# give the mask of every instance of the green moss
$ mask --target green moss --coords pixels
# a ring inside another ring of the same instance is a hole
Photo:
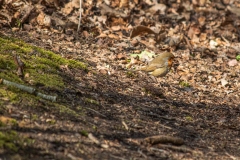
[[[63,105],[56,104],[56,109],[59,110],[60,113],[62,113],[70,115],[74,117],[78,117],[80,115],[78,113],[71,109]]]
[[[135,72],[129,71],[127,72],[126,73],[127,77],[130,78],[136,77],[134,73]]]
[[[21,140],[20,139],[16,132],[14,131],[10,131],[6,132],[0,132],[0,148],[5,149],[7,149],[15,152],[18,151],[19,147],[18,148],[17,142]]]
[[[35,143],[35,139],[27,138],[24,139],[25,143],[23,144],[28,145],[33,145]]]
[[[81,133],[81,135],[88,137],[88,132],[84,130],[82,130]]]
[[[65,87],[65,77],[60,69],[61,66],[64,65],[68,66],[70,68],[76,68],[84,70],[87,70],[87,66],[83,63],[76,60],[70,60],[66,59],[55,53],[38,47],[29,45],[22,41],[14,38],[4,37],[0,35],[0,67],[1,69],[0,74],[0,78],[28,86],[31,86],[36,89],[39,85],[50,88],[56,89],[60,91]],[[0,97],[7,97],[12,103],[19,100],[20,95],[26,95],[29,99],[28,103],[30,104],[39,98],[35,96],[24,92],[23,92],[16,88],[2,85],[0,85]],[[14,61],[13,54],[17,54],[23,62],[25,66],[24,67],[24,73],[25,77],[23,81],[16,73],[18,67]],[[66,109],[59,109],[64,112]],[[6,92],[5,90],[9,90]]]
[[[30,78],[26,78],[30,80],[31,79],[37,79],[37,81],[32,80],[32,85],[41,84],[42,84],[47,87],[52,87],[60,89],[62,87],[64,87],[64,83],[63,78],[56,74],[40,73],[32,72],[30,73],[31,77]]]
[[[93,125],[92,128],[96,131],[97,130],[97,126]]]
[[[148,95],[152,93],[147,89],[145,88],[142,88],[142,91],[146,94]]]
[[[189,83],[185,81],[181,81],[179,84],[180,86],[185,87],[190,87],[190,84]]]
[[[12,102],[13,102],[18,99],[18,95],[15,93],[9,90],[7,92],[6,88],[2,87],[2,85],[0,85],[0,97],[7,97],[8,100]],[[16,88],[12,87],[8,87],[8,89],[12,89],[16,91]]]
[[[7,125],[1,121],[0,122],[0,127],[5,127]]]
[[[10,130],[9,131],[3,132],[1,130],[0,135],[0,149],[8,150],[9,151],[14,152],[18,152],[20,148],[24,148],[26,146],[33,145],[35,142],[36,141],[29,138],[24,137],[20,137],[16,131]]]
[[[192,121],[194,119],[190,116],[186,116],[185,119],[188,121]]]
[[[11,121],[10,122],[12,126],[17,126],[18,124],[18,123],[15,119],[11,119]]]
[[[49,65],[53,65],[53,67],[60,67],[55,65],[66,65],[66,64],[70,66],[70,67],[74,67],[84,69],[82,70],[87,70],[87,66],[83,63],[75,60],[68,60],[61,57],[61,56],[54,53],[53,52],[42,49],[43,48],[34,47],[34,48],[41,56],[38,57],[38,60]]]
[[[236,58],[236,60],[240,61],[240,55],[237,55]]]
[[[52,125],[56,124],[56,120],[52,119],[48,119],[47,122],[48,124]]]
[[[38,115],[34,114],[33,114],[31,118],[31,120],[35,121],[38,120]]]
[[[42,84],[49,87],[59,88],[64,86],[63,78],[59,75],[60,71],[60,65],[68,65],[69,67],[78,68],[85,70],[87,70],[87,66],[83,63],[75,60],[69,60],[64,58],[59,55],[47,50],[34,46],[29,45],[19,40],[11,38],[0,38],[0,67],[2,70],[0,74],[0,78],[3,78],[15,82],[24,84],[25,82],[19,78],[16,74],[17,66],[14,61],[13,56],[13,52],[17,54],[24,63],[25,65],[24,69],[24,73],[29,73],[30,78],[27,79],[27,80]]]
[[[85,102],[97,105],[100,105],[98,104],[100,103],[95,100],[89,98],[85,98],[84,100]]]

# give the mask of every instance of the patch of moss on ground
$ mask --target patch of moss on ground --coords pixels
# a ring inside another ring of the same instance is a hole
[[[13,54],[17,54],[25,64],[24,73],[29,75],[25,80],[33,82],[32,85],[39,84],[43,84],[44,86],[57,88],[59,89],[63,87],[64,83],[63,78],[59,74],[61,65],[67,65],[73,68],[79,68],[87,71],[87,67],[84,63],[74,60],[70,60],[63,58],[59,55],[47,50],[34,46],[29,45],[19,40],[11,38],[1,37],[0,35],[0,69],[1,67],[0,78],[1,78],[15,82],[24,84],[24,81],[19,78],[16,73],[17,65],[14,63]]]
[[[18,95],[15,93],[11,91],[6,91],[6,88],[3,87],[3,85],[0,85],[0,97],[5,97],[10,101],[12,102],[17,99]],[[16,89],[17,88],[9,87],[10,88]]]
[[[23,103],[25,107],[26,106],[31,106],[32,108],[41,106],[42,105],[47,107],[47,109],[50,105],[50,108],[54,108],[54,111],[51,112],[57,112],[61,114],[63,116],[78,117],[83,115],[84,114],[83,110],[77,110],[77,112],[68,107],[68,105],[66,105],[59,103],[54,103],[47,101],[44,102],[44,104],[39,103],[39,99],[43,100],[41,98],[31,94],[29,94],[13,87],[11,87],[7,90],[1,88],[1,84],[0,87],[0,102],[3,97],[8,97],[3,99],[7,99],[7,101],[11,102],[12,105],[17,104],[15,105],[19,105],[19,102]],[[34,116],[36,117],[32,119],[37,119],[37,115]],[[2,102],[4,102],[3,100]],[[17,91],[18,90],[20,91]],[[3,104],[4,106],[4,103]]]
[[[4,107],[4,104],[8,102],[9,105],[11,103],[12,105],[17,104],[19,104],[20,101],[21,103],[24,98],[25,100],[24,105],[29,106],[27,105],[31,106],[35,106],[36,105],[39,98],[39,97],[36,96],[20,90],[20,89],[10,86],[5,87],[7,86],[0,85],[0,98],[2,97],[7,100],[3,105]],[[2,101],[4,101],[3,99]]]
[[[71,109],[63,105],[61,105],[57,104],[55,109],[59,111],[61,115],[62,114],[66,115],[66,114],[72,117],[76,117],[80,116],[81,113],[78,113]]]
[[[20,149],[24,149],[27,145],[28,146],[34,145],[35,140],[33,140],[29,138],[20,136],[16,131],[12,130],[8,130],[6,131],[0,131],[0,149],[2,149],[8,152],[17,153]]]
[[[191,86],[188,82],[184,81],[180,81],[182,82],[179,82],[179,85],[183,87],[190,87]]]
[[[21,138],[17,135],[17,132],[13,131],[8,131],[6,132],[0,132],[0,148],[2,149],[6,149],[12,151],[17,152],[19,148],[19,145],[16,143],[20,142]]]
[[[85,98],[84,100],[85,102],[97,105],[99,105],[99,101],[98,103],[96,100],[89,98]]]

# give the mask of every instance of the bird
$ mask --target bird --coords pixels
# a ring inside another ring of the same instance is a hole
[[[164,77],[170,70],[173,63],[174,55],[172,53],[168,52],[163,52],[165,53],[162,53],[151,61],[148,65],[144,67],[139,69],[140,71],[144,71],[147,72],[152,75],[156,77]]]

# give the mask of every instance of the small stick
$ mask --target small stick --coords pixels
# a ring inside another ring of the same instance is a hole
[[[44,94],[36,91],[36,89],[34,89],[34,88],[23,85],[13,82],[3,79],[0,79],[0,84],[3,83],[5,85],[9,86],[13,86],[19,89],[27,92],[31,94],[33,94],[44,99],[53,101],[54,103],[56,100],[57,96],[53,96]]]
[[[79,22],[77,32],[79,32],[81,24],[82,14],[82,0],[78,0],[80,1],[80,6],[79,11],[80,13],[79,18]]]

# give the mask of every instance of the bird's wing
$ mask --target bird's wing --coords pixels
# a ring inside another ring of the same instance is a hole
[[[156,77],[161,77],[165,76],[168,72],[168,68],[164,67],[163,68],[159,68],[153,71],[151,74]]]
[[[167,65],[163,64],[158,64],[152,63],[154,64],[149,64],[149,65],[140,69],[140,70],[148,72],[153,71],[159,68],[163,68]]]

